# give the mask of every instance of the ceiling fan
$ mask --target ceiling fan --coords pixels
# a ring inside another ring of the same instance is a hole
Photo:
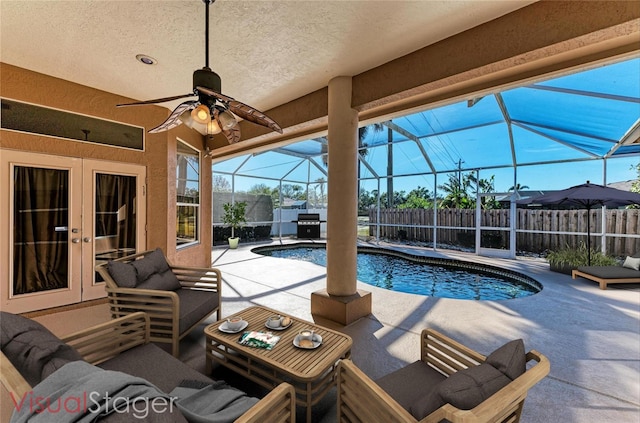
[[[238,122],[234,114],[246,120],[268,128],[279,133],[283,132],[280,126],[272,119],[265,114],[250,106],[221,93],[221,77],[209,68],[209,6],[216,0],[202,0],[205,4],[205,67],[193,72],[193,92],[188,94],[117,105],[117,107],[146,105],[166,102],[188,97],[198,97],[195,99],[186,101],[177,106],[166,120],[158,126],[150,130],[149,133],[156,133],[172,129],[183,123],[205,135],[212,135],[222,132],[230,143],[238,142],[241,136]]]

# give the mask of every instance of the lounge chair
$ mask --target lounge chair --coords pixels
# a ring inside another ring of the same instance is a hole
[[[528,390],[548,374],[551,365],[546,357],[533,349],[525,354],[522,339],[509,342],[486,357],[466,347],[433,329],[424,329],[421,335],[421,359],[375,381],[371,380],[350,359],[339,362],[338,379],[338,423],[372,422],[376,421],[388,423],[432,423],[444,421],[455,423],[506,422],[515,423],[519,421]]]
[[[581,277],[598,282],[600,289],[605,290],[608,284],[627,283],[640,283],[640,271],[633,268],[626,267],[623,264],[615,266],[581,266],[576,269],[572,270],[572,278],[575,279]],[[640,259],[640,253],[637,253],[631,258]]]

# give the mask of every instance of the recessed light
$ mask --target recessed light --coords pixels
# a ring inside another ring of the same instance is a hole
[[[146,65],[155,65],[157,62],[157,60],[149,56],[142,54],[138,54],[137,56],[136,54],[136,59],[140,62]]]

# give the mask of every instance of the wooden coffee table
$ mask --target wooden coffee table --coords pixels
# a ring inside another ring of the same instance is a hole
[[[336,383],[336,368],[339,360],[350,357],[352,340],[348,335],[290,316],[292,323],[287,329],[279,331],[267,328],[265,324],[269,316],[286,314],[266,307],[254,306],[233,315],[241,317],[249,323],[243,331],[233,334],[222,332],[218,328],[226,319],[207,326],[204,331],[206,336],[206,372],[210,375],[214,361],[269,389],[273,388],[283,382],[288,382],[294,386],[296,393],[296,404],[307,407],[307,422],[311,422],[311,409]],[[240,345],[238,341],[244,331],[269,331],[281,338],[271,350]],[[302,349],[294,346],[293,341],[299,331],[305,329],[311,329],[322,337],[322,344],[315,349]]]

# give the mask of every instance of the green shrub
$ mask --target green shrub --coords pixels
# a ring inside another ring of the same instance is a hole
[[[224,213],[223,218],[223,223],[231,227],[231,236],[235,238],[235,230],[240,228],[246,223],[246,219],[245,214],[246,210],[247,202],[243,201],[242,202],[228,203],[223,204]]]
[[[581,242],[577,248],[566,246],[565,248],[555,251],[550,251],[546,258],[549,263],[553,266],[561,267],[566,266],[573,268],[580,266],[584,266],[588,265],[588,251],[584,242]],[[614,257],[603,254],[602,252],[591,249],[591,266],[602,266],[617,265],[618,261]]]

